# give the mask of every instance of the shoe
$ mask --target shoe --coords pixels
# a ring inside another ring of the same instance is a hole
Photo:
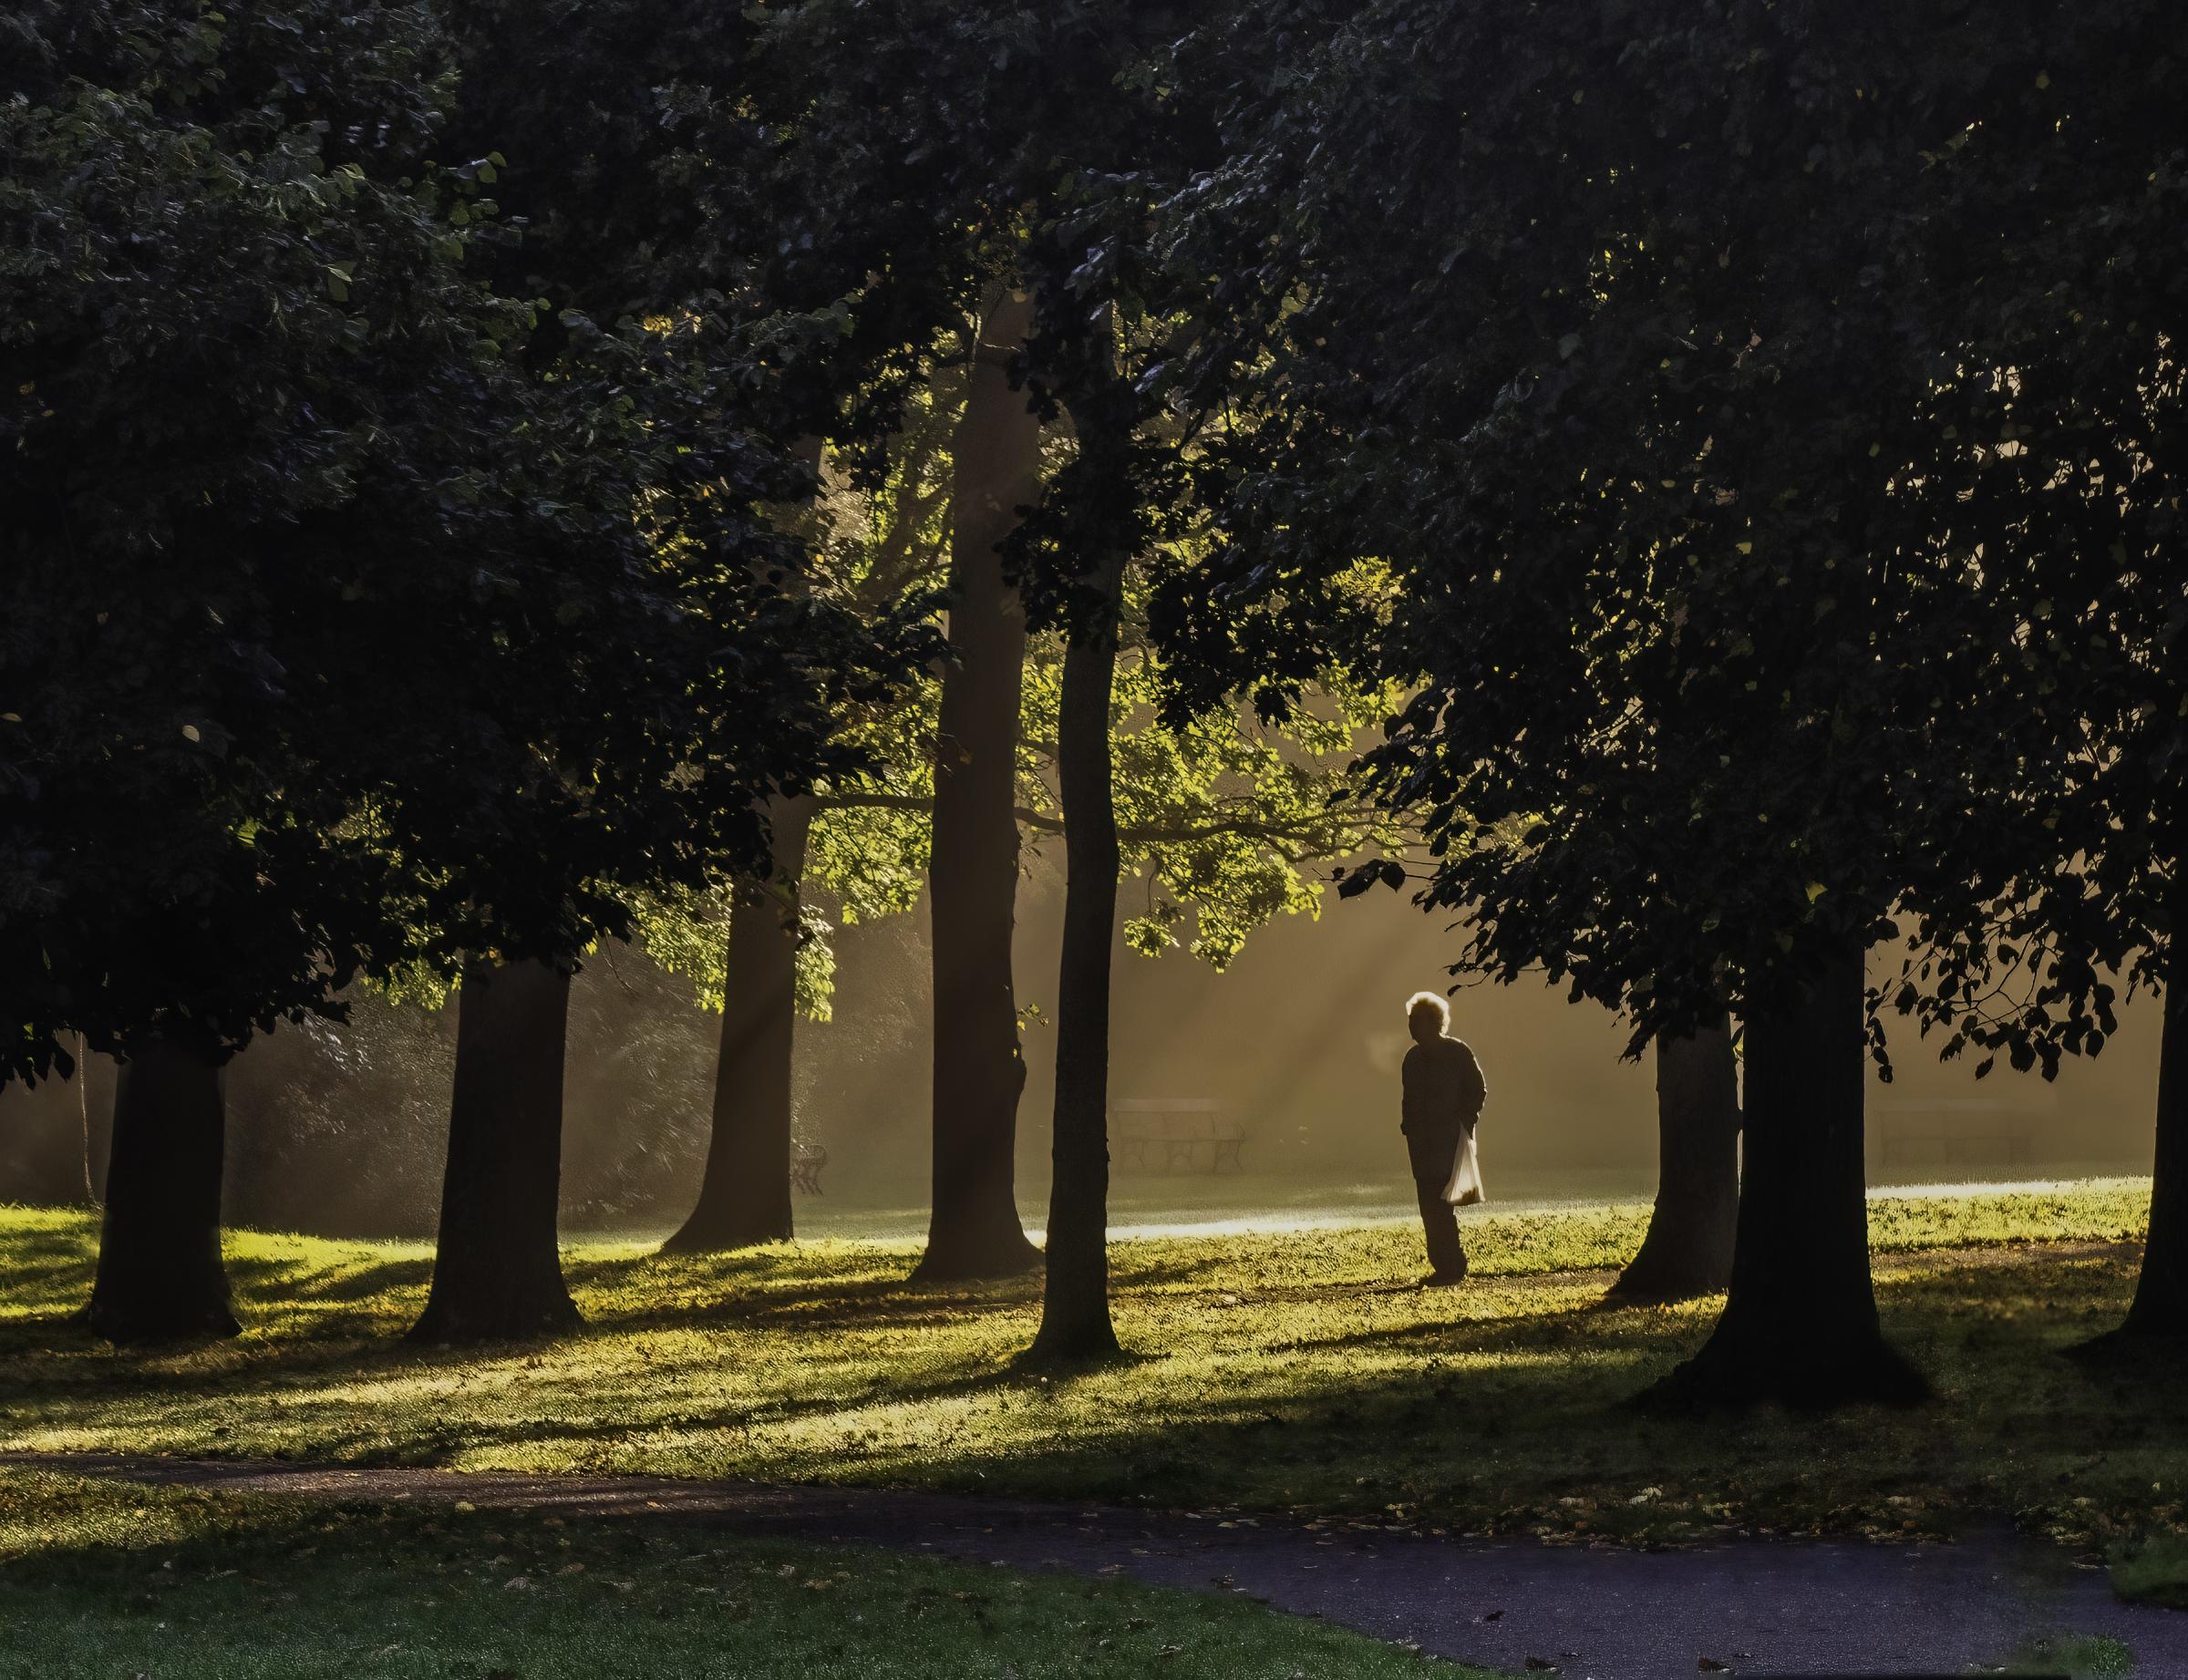
[[[1471,1269],[1463,1266],[1455,1272],[1431,1273],[1422,1279],[1419,1287],[1425,1289],[1455,1287],[1463,1282]]]

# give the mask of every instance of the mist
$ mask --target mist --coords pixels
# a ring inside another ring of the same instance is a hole
[[[1460,936],[1399,894],[1379,892],[1264,927],[1223,974],[1181,949],[1151,960],[1120,949],[1116,959],[1112,1100],[1207,1102],[1244,1131],[1236,1171],[1114,1168],[1112,1201],[1119,1226],[1232,1217],[1403,1214],[1409,1181],[1396,1119],[1405,996],[1444,986]],[[283,1026],[232,1062],[227,1195],[235,1223],[346,1236],[426,1237],[434,1229],[454,1055],[454,1014],[357,998],[349,1023]],[[571,1231],[659,1237],[689,1211],[706,1149],[719,1020],[634,947],[611,944],[586,964],[573,989],[566,1091],[562,1216]],[[2147,1173],[2160,1011],[2146,998],[2126,1006],[2101,1057],[2067,1059],[2055,1082],[2001,1067],[1978,1081],[1973,1056],[1944,1065],[1904,1023],[1887,1018],[1894,1078],[1870,1075],[1867,1163],[1873,1185]],[[820,1193],[797,1200],[801,1234],[916,1234],[924,1229],[929,1139],[928,965],[924,912],[837,930],[832,1019],[798,1023],[798,1135],[826,1152]],[[1491,1199],[1505,1202],[1650,1196],[1655,1185],[1656,1136],[1653,1066],[1624,1058],[1625,1028],[1607,1012],[1542,983],[1463,984],[1452,996],[1453,1028],[1479,1055],[1491,1089],[1481,1144]],[[1017,1199],[1029,1225],[1045,1218],[1053,1076],[1053,996],[1061,909],[1060,860],[1034,853],[1021,886],[1016,959],[1028,1075],[1018,1136]],[[110,1066],[88,1070],[94,1123],[110,1097]]]

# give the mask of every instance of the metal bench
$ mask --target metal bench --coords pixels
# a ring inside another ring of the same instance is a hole
[[[1243,1123],[1222,1118],[1220,1102],[1206,1098],[1127,1098],[1111,1104],[1111,1135],[1115,1160],[1120,1170],[1170,1172],[1203,1171],[1211,1173],[1243,1170],[1241,1153],[1247,1136]]]
[[[793,1139],[790,1171],[791,1186],[797,1190],[814,1195],[822,1193],[820,1175],[830,1157],[825,1148],[800,1139]]]

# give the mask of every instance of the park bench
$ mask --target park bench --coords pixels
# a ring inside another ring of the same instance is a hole
[[[790,1180],[793,1188],[805,1193],[817,1195],[822,1193],[820,1175],[829,1160],[828,1151],[823,1148],[802,1139],[793,1139],[790,1164]]]
[[[1215,1172],[1242,1170],[1241,1151],[1247,1134],[1242,1122],[1223,1118],[1219,1102],[1207,1098],[1129,1098],[1113,1102],[1111,1134],[1119,1168],[1141,1170]]]

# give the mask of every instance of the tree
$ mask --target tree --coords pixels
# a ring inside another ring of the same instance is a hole
[[[941,1276],[936,1248],[949,1266],[1017,1265],[1005,1241],[971,1242],[973,1232],[1017,1232],[1012,1116],[1023,1075],[1016,1007],[977,1034],[969,1026],[1015,994],[1010,951],[1022,830],[1037,844],[1066,830],[1056,786],[1062,641],[1053,631],[1028,638],[997,556],[985,575],[964,576],[965,544],[955,546],[952,627],[961,655],[893,705],[842,720],[845,736],[868,750],[874,768],[821,790],[808,850],[778,856],[777,877],[798,892],[745,933],[735,925],[757,900],[713,895],[653,905],[645,917],[648,952],[670,969],[697,978],[711,1001],[742,947],[761,952],[762,974],[734,975],[728,985],[765,1017],[734,1035],[741,1046],[790,1045],[796,1013],[825,1015],[829,957],[821,904],[851,922],[912,909],[923,872],[936,882],[936,964],[967,977],[958,995],[939,983],[933,1001],[937,1080],[1012,1096],[985,1141],[972,1147],[941,1104],[934,1218],[920,1276]],[[1383,692],[1335,686],[1324,709],[1272,730],[1228,710],[1170,729],[1152,721],[1161,679],[1144,636],[1144,587],[1135,567],[1119,606],[1120,647],[1109,708],[1114,794],[1124,870],[1143,876],[1144,902],[1125,926],[1128,944],[1151,957],[1184,944],[1221,969],[1263,921],[1318,907],[1315,863],[1351,854],[1392,826],[1344,789],[1342,770],[1358,729],[1388,715]],[[960,464],[998,419],[1021,412],[1028,448],[1042,430],[1008,379],[1007,357],[988,357],[989,389],[978,387],[980,362],[955,352],[941,361],[928,392],[909,406],[882,486],[862,492],[833,465],[818,507],[806,512],[824,557],[814,587],[867,611],[940,570],[968,484],[975,493],[984,475]],[[1011,859],[970,868],[946,813],[936,817],[938,771],[969,738],[987,738],[1013,773],[997,792]],[[749,1083],[738,1057],[724,1056],[712,1155],[725,1161],[781,1158],[793,1130],[787,1076]],[[788,1205],[764,1190],[765,1218],[723,1217],[730,1177],[710,1172],[688,1231],[671,1242],[773,1240],[789,1233]],[[1009,505],[969,510],[999,543],[1048,490],[1037,470]],[[1004,681],[971,649],[1015,621],[1012,664]],[[770,954],[787,932],[796,965]],[[1046,472],[1069,458],[1068,447],[1052,447]]]
[[[1084,235],[1117,211],[1105,198],[1086,204],[1067,184],[1043,205],[1035,267],[1041,314],[1034,351],[1041,397],[1069,412],[1078,449],[1048,497],[1015,535],[1016,555],[1037,616],[1059,627],[1067,644],[1058,711],[1058,763],[1067,850],[1066,904],[1058,982],[1052,1176],[1041,1324],[1026,1359],[1048,1365],[1115,1358],[1120,1352],[1109,1314],[1106,1228],[1109,994],[1120,850],[1112,786],[1110,716],[1126,565],[1153,540],[1148,509],[1154,480],[1142,432],[1143,397],[1120,365],[1121,288],[1097,244],[1095,260],[1080,267],[1070,260],[1088,249]]]
[[[1914,948],[1886,995],[1926,1031],[1945,1027],[1945,1054],[1980,1049],[1979,1077],[2005,1054],[2016,1068],[2054,1072],[2062,1054],[2099,1055],[2114,1031],[2118,990],[2162,989],[2165,995],[2149,1236],[2129,1316],[2085,1351],[2132,1357],[2188,1345],[2188,1034],[2174,956],[2183,915],[2181,781],[2188,693],[2179,646],[2188,610],[2178,561],[2183,426],[2180,345],[2188,325],[2188,283],[2163,250],[2188,189],[2165,118],[2179,50],[2178,22],[2165,7],[2121,0],[2091,9],[2063,39],[2040,8],[2011,8],[1987,24],[1981,118],[1933,160],[1955,215],[1926,313],[1956,376],[1937,380],[1930,416],[1935,446],[1907,489],[1983,554],[1987,585],[2017,603],[2027,746],[2007,778],[1995,834],[1979,856],[1984,896],[1976,914],[1952,896],[1916,900]]]
[[[801,922],[800,892],[813,806],[812,796],[775,800],[768,813],[774,866],[766,881],[744,885],[735,897],[724,975],[721,1044],[708,1146],[697,1202],[687,1221],[663,1244],[664,1252],[706,1252],[790,1239],[795,1232],[790,1204],[791,1077]]]
[[[610,5],[467,0],[457,7],[466,72],[462,132],[532,160],[522,208],[535,231],[521,251],[505,251],[502,270],[592,311],[704,323],[734,347],[751,421],[785,450],[832,444],[858,488],[873,489],[885,474],[887,448],[946,333],[985,277],[992,218],[964,203],[947,172],[875,144],[870,88],[922,85],[913,62],[872,81],[842,76],[853,53],[949,61],[978,32],[965,19],[935,39],[877,29],[858,9],[827,5],[665,14],[648,0]],[[713,905],[730,904],[759,968],[732,978],[707,1184],[677,1246],[788,1235],[788,1190],[774,1164],[788,1160],[792,948],[808,941],[801,914],[769,927],[762,899],[794,911],[803,859],[786,830],[770,861],[738,880],[725,875],[650,901],[655,948],[676,964],[721,945],[703,931]],[[820,486],[813,475],[769,497],[789,527]],[[862,596],[811,576],[811,599],[844,618]],[[882,603],[875,608],[886,640],[916,620]],[[818,776],[779,791],[793,802],[812,795]],[[929,214],[938,201],[965,213]]]
[[[0,124],[5,351],[16,374],[3,418],[6,713],[0,724],[0,809],[9,912],[0,921],[11,1034],[5,1073],[35,1077],[55,1064],[67,1031],[136,1064],[119,1109],[95,1323],[135,1335],[232,1328],[219,1273],[219,1058],[263,1022],[306,1007],[405,935],[361,800],[366,779],[325,774],[356,727],[315,708],[366,608],[304,618],[304,602],[360,599],[401,573],[424,524],[472,520],[462,475],[431,468],[483,378],[479,350],[514,330],[521,312],[474,291],[460,275],[462,183],[439,171],[397,187],[432,124],[431,27],[419,13],[337,18],[322,7],[232,26],[197,7],[35,5],[15,20]],[[289,566],[292,546],[317,544],[320,566]],[[359,485],[387,487],[363,521]],[[308,625],[277,648],[277,625]],[[403,680],[399,656],[374,676]]]
[[[222,1169],[225,1108],[222,1068],[198,1046],[154,1036],[138,1038],[121,1068],[115,1107],[114,1137],[98,1269],[91,1297],[79,1316],[87,1327],[120,1344],[237,1334],[222,1254],[218,1212]]]
[[[772,801],[767,809],[772,862],[764,881],[719,881],[705,892],[647,895],[640,914],[648,953],[666,969],[697,980],[702,1003],[724,1011],[706,1165],[691,1216],[664,1245],[666,1252],[706,1252],[790,1239],[794,1233],[789,1176],[795,1130],[792,1079],[797,1016],[827,1020],[834,977],[829,925],[813,898],[819,888],[849,922],[904,912],[913,904],[928,847],[918,816],[928,796],[877,791],[877,784],[930,777],[934,683],[910,683],[882,704],[862,704],[836,718],[837,738],[861,754],[864,768],[812,793]],[[945,456],[941,447],[942,403],[915,398],[883,486],[868,494],[824,470],[817,501],[786,515],[815,551],[808,585],[853,613],[881,613],[903,596],[920,594]],[[810,439],[815,469],[826,467],[824,447]]]
[[[954,441],[949,630],[955,658],[943,678],[934,753],[931,891],[934,959],[933,1190],[927,1247],[913,1275],[933,1280],[1006,1275],[1037,1264],[1037,1253],[1024,1236],[1014,1196],[1017,1105],[1025,1082],[1011,953],[1019,856],[1017,802],[1019,722],[1027,637],[1025,615],[1006,576],[1002,546],[1042,492],[1042,427],[1012,366],[1034,325],[1030,297],[1006,297],[989,313],[978,334],[965,407]]]
[[[1720,1020],[1683,1037],[1658,1039],[1655,1046],[1660,1164],[1657,1193],[1642,1246],[1611,1286],[1609,1297],[1619,1302],[1652,1303],[1682,1300],[1723,1290],[1730,1283],[1740,1195],[1739,1145],[1741,1118],[1739,1077],[1729,1025]]]
[[[1966,228],[1933,160],[1993,98],[1957,17],[1922,10],[1847,19],[1807,7],[1729,5],[1702,31],[1687,16],[1373,6],[1275,97],[1233,109],[1234,164],[1179,198],[1182,253],[1225,279],[1181,380],[1201,392],[1254,392],[1252,421],[1211,456],[1228,551],[1165,598],[1161,631],[1190,685],[1249,687],[1273,705],[1337,625],[1420,687],[1368,766],[1385,797],[1421,811],[1439,857],[1424,902],[1472,918],[1465,965],[1508,980],[1536,965],[1632,1018],[1636,1048],[1738,1012],[1747,1035],[1746,1167],[1728,1307],[1708,1345],[1667,1391],[1694,1400],[1899,1398],[1920,1383],[1880,1336],[1864,1253],[1860,1057],[1884,1046],[1863,1008],[1863,954],[1907,904],[1967,925],[2020,836],[2005,788],[2050,737],[2025,660],[2022,602],[1990,580],[1973,540],[1911,488],[1940,456],[1936,394],[1959,383],[1929,302]],[[1394,611],[1379,624],[1345,599],[1369,557],[1403,581]]]
[[[1116,622],[1124,554],[1118,550],[1086,582],[1090,599],[1079,608],[1066,655],[1059,719],[1059,772],[1066,819],[1067,896],[1058,990],[1058,1036],[1052,1182],[1041,1326],[1027,1357],[1047,1363],[1113,1357],[1120,1352],[1109,1314],[1106,1243],[1107,1132],[1109,995],[1120,852],[1111,786],[1109,714],[1117,646]]]
[[[582,1323],[560,1271],[556,1228],[570,977],[547,963],[535,961],[508,964],[474,964],[463,976],[448,1160],[431,1292],[410,1338],[435,1344],[511,1340],[565,1333]]]
[[[1192,128],[1192,105],[1117,70],[1152,63],[1151,43],[1171,21],[1165,9],[1120,4],[971,16],[947,7],[872,8],[815,0],[724,22],[682,19],[657,39],[617,12],[559,5],[547,23],[480,5],[471,15],[537,33],[542,53],[577,52],[583,139],[565,147],[587,251],[683,263],[721,295],[707,306],[737,312],[752,297],[814,311],[816,342],[798,341],[797,425],[827,437],[853,485],[871,491],[887,478],[888,446],[974,304],[999,283],[1031,291],[1087,299],[1060,248],[1027,265],[1043,197],[1089,197],[1079,166],[1130,162],[1151,111],[1171,127]],[[990,779],[984,796],[978,902],[939,913],[937,1208],[934,1272],[1018,1265],[1027,1254],[1009,1199],[1009,1124],[1021,1074],[1006,955],[1014,873],[985,858],[1006,840]],[[1011,668],[983,644],[944,679],[977,716],[952,707],[951,733],[1002,742],[1012,728],[1007,684],[975,675]],[[499,26],[478,24],[480,62],[502,78],[515,127],[562,126],[560,108],[542,117],[535,72],[516,79],[490,65],[505,48]],[[922,805],[933,796],[914,774],[890,787],[829,786],[823,812]],[[933,870],[944,898],[961,881],[953,807],[957,789],[945,788]],[[1216,856],[1213,834],[1160,837],[1165,866]],[[1136,923],[1135,943],[1160,949],[1180,911],[1170,902]],[[983,397],[1005,420],[1024,417],[1030,404],[1008,400],[1015,380],[992,378]],[[1201,884],[1265,889],[1266,871],[1213,868]],[[653,147],[650,164],[626,171],[602,168],[595,153]],[[1236,936],[1237,918],[1202,918],[1211,956]],[[959,987],[951,944],[962,933],[982,972]],[[981,1147],[960,1148],[953,1130],[979,1114]],[[1037,387],[1045,352],[1029,340],[1020,359]],[[629,239],[596,237],[636,205]],[[958,997],[978,998],[984,1026],[961,1022]],[[772,1137],[788,1129],[787,1113],[752,1116]],[[773,1006],[788,1028],[788,999],[778,973]],[[1059,389],[1042,413],[1078,412]],[[1010,632],[984,609],[966,623]],[[958,1081],[978,1086],[978,1102],[956,1100]],[[1155,411],[1136,393],[1135,427]],[[668,256],[688,236],[695,261]],[[1280,907],[1295,908],[1313,895],[1286,892]],[[638,180],[627,195],[600,184]]]
[[[449,98],[449,48],[423,7],[343,10],[311,1],[241,19],[118,1],[36,8],[16,22],[0,115],[3,343],[20,377],[0,408],[0,650],[8,685],[0,719],[0,947],[11,1074],[41,1075],[70,1031],[94,1049],[217,1062],[276,1019],[338,1009],[347,982],[496,961],[569,967],[598,936],[629,928],[624,882],[703,879],[765,855],[755,800],[839,764],[829,721],[845,696],[881,690],[930,651],[914,614],[856,624],[793,587],[798,551],[757,513],[804,480],[794,462],[749,429],[752,354],[698,320],[598,327],[584,314],[496,295],[465,263],[492,247],[494,159],[431,170]],[[122,1160],[158,1129],[118,1126],[114,1177],[191,1199],[158,1225],[181,1270],[218,1242],[218,1173],[144,1171]],[[134,1265],[101,1283],[101,1314],[149,1324],[114,1295],[158,1269]]]

